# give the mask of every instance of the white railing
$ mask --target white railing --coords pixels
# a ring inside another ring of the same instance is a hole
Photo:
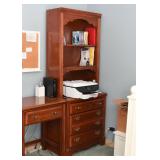
[[[131,95],[128,96],[128,108],[127,123],[126,134],[125,151],[125,156],[134,156],[136,151],[135,145],[136,137],[136,123],[135,125],[136,121],[136,86],[133,86],[131,89]]]

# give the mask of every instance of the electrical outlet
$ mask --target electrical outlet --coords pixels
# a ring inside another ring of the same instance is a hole
[[[115,128],[114,127],[110,127],[109,126],[108,131],[114,132],[115,130]]]

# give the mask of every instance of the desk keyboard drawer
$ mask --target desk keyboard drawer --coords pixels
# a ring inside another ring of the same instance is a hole
[[[104,101],[100,99],[99,100],[95,100],[84,102],[78,103],[70,104],[70,114],[74,114],[83,112],[91,110],[98,108],[102,108],[104,104]]]
[[[57,106],[59,107],[53,107],[55,108],[51,107],[53,108],[44,109],[36,111],[27,112],[26,114],[25,125],[30,124],[37,123],[43,121],[45,121],[61,117],[62,115],[62,106]]]
[[[74,125],[81,124],[79,123],[90,121],[95,119],[98,118],[102,117],[103,114],[101,109],[96,110],[83,113],[78,114],[73,116],[71,116],[71,124]]]
[[[75,136],[71,136],[70,143],[70,147],[77,146],[81,144],[85,144],[88,143],[88,144],[92,142],[92,141],[96,139],[101,138],[102,134],[102,130],[98,129],[96,130],[92,130],[83,134],[80,134]]]
[[[95,129],[99,129],[102,128],[103,123],[103,119],[97,119],[88,123],[85,123],[81,125],[77,125],[72,127],[71,130],[71,135],[80,134],[81,133]]]

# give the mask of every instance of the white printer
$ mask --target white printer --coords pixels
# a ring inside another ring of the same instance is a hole
[[[79,80],[75,80],[73,81],[63,81],[63,95],[67,97],[75,98],[86,99],[93,97],[97,97],[99,92],[99,90],[98,92],[99,87],[98,83],[97,83],[93,81],[87,81]]]

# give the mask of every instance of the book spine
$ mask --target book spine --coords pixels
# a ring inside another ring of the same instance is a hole
[[[92,66],[94,65],[94,55],[95,47],[89,47],[89,65]]]
[[[84,33],[84,45],[88,45],[88,32],[86,30]]]
[[[86,28],[86,31],[88,31],[88,44],[91,45],[96,45],[96,29],[92,27],[88,27],[90,28]]]

